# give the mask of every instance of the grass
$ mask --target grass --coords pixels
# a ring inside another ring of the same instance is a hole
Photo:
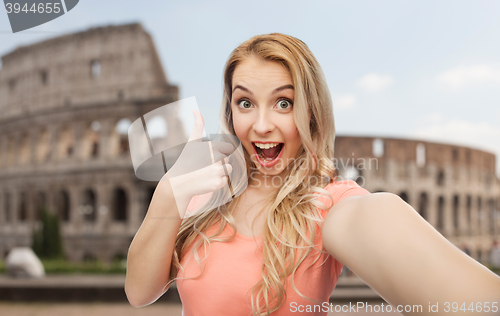
[[[83,274],[125,274],[126,270],[126,260],[116,260],[111,263],[107,263],[99,260],[86,261],[73,263],[62,259],[54,259],[50,260],[46,259],[40,259],[45,269],[46,274],[76,274],[74,273]],[[6,269],[4,260],[0,260],[0,273],[5,273]]]

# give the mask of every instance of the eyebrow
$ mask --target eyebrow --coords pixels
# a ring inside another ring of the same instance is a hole
[[[283,90],[290,89],[294,90],[294,89],[293,85],[289,84],[277,88],[271,93],[274,94],[278,92]],[[233,90],[233,94],[236,89],[240,89],[252,95],[254,94],[248,89],[240,85],[236,85]]]

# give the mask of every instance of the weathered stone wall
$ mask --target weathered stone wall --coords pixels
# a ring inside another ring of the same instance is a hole
[[[127,126],[141,115],[178,99],[178,88],[168,83],[150,37],[139,24],[95,28],[79,33],[67,35],[25,47],[21,47],[2,57],[3,66],[0,72],[0,179],[0,255],[3,259],[14,246],[31,246],[32,230],[40,225],[41,206],[46,205],[50,211],[59,214],[66,253],[71,260],[77,261],[86,258],[99,258],[110,261],[114,256],[125,256],[131,240],[140,225],[150,201],[154,183],[137,180],[134,174],[128,146]],[[168,131],[174,135],[179,131]]]
[[[445,237],[461,249],[468,248],[475,259],[487,263],[493,242],[500,239],[500,181],[495,175],[495,155],[485,151],[461,146],[416,140],[388,138],[337,136],[335,146],[335,160],[341,178],[351,178],[371,192],[387,191],[396,194],[405,200]]]

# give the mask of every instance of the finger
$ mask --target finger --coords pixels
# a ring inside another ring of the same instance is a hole
[[[218,142],[212,142],[212,147],[214,151],[218,151],[226,155],[229,155],[233,153],[235,149],[235,146],[230,143],[217,141]]]
[[[217,162],[223,161],[225,158],[229,158],[224,154],[219,153],[221,152],[215,151],[213,153],[213,158],[214,160],[212,161]]]
[[[204,121],[203,117],[199,111],[194,110],[192,111],[194,118],[194,123],[193,128],[191,134],[189,138],[189,141],[197,141],[201,142],[201,138],[203,137]]]
[[[213,149],[212,144],[212,142],[210,141],[208,141],[210,152],[210,153],[212,164],[215,162]]]
[[[233,170],[232,166],[229,164],[223,164],[222,167],[223,165],[225,175],[228,176],[230,175],[228,174],[231,174]]]

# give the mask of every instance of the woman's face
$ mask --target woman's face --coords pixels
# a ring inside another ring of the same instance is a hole
[[[293,82],[289,71],[279,63],[261,60],[255,57],[251,57],[239,64],[235,69],[232,80],[232,94],[231,107],[235,133],[257,167],[260,173],[266,175],[278,175],[296,158],[301,147],[301,140],[294,121],[293,113],[294,91]]]

